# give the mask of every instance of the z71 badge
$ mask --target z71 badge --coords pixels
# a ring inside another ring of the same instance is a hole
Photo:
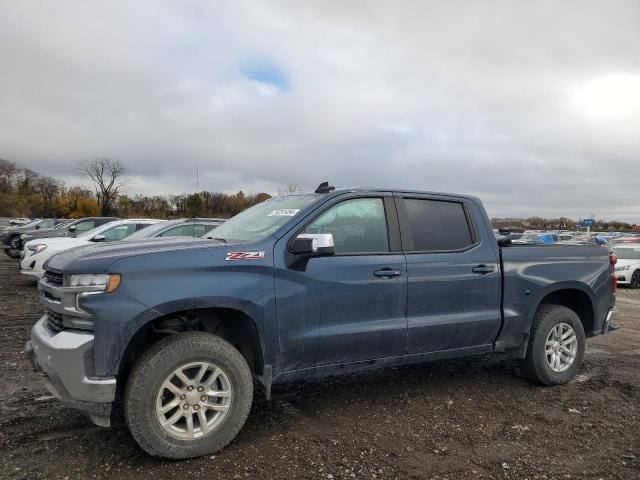
[[[264,258],[265,252],[263,251],[259,251],[255,252],[231,252],[227,253],[226,260],[256,260]]]

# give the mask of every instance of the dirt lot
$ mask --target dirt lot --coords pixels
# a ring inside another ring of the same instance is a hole
[[[519,375],[517,362],[495,356],[436,363],[308,383],[298,383],[277,387],[272,402],[258,401],[237,440],[215,456],[180,462],[156,461],[138,449],[121,422],[110,430],[95,427],[79,413],[63,407],[43,388],[21,353],[33,323],[41,314],[35,283],[20,276],[15,262],[1,256],[0,274],[0,478],[134,478],[138,479],[173,478],[307,478],[311,479],[392,478],[464,479],[468,478],[525,479],[640,478],[640,291],[620,290],[618,297],[619,311],[614,321],[623,329],[589,341],[588,352],[578,379],[567,386],[552,388],[535,387]]]

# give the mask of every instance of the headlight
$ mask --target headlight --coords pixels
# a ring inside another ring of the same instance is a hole
[[[615,271],[626,271],[630,269],[630,265],[625,265],[627,266],[617,266],[615,267]]]
[[[120,274],[78,274],[76,275],[71,275],[70,280],[70,286],[75,287],[97,287],[91,289],[97,291],[102,291],[109,293],[116,290],[120,282]]]
[[[44,244],[39,244],[37,245],[31,245],[27,246],[27,249],[32,252],[32,255],[34,255],[46,249],[48,245]]]

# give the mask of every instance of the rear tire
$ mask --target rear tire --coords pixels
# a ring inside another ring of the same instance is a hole
[[[232,346],[221,338],[204,332],[188,332],[170,336],[153,345],[136,364],[128,379],[124,397],[124,413],[126,422],[134,439],[150,455],[174,459],[183,459],[210,454],[221,449],[234,439],[244,424],[249,413],[253,398],[253,386],[251,372],[243,356]]]
[[[526,357],[522,362],[524,371],[531,380],[546,385],[558,385],[567,383],[574,378],[581,365],[584,354],[585,344],[585,334],[581,320],[573,310],[561,305],[541,305],[535,316],[529,339]]]

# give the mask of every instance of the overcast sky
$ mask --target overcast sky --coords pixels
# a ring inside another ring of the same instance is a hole
[[[0,5],[0,156],[42,173],[62,177],[68,184],[81,182],[75,165],[82,157],[105,156],[121,159],[134,178],[128,193],[164,194],[194,191],[197,164],[200,189],[274,193],[291,181],[309,189],[325,179],[338,186],[385,186],[468,193],[481,196],[491,216],[567,215],[578,218],[592,214],[640,222],[640,1],[393,1],[202,1],[59,1],[1,0]]]

